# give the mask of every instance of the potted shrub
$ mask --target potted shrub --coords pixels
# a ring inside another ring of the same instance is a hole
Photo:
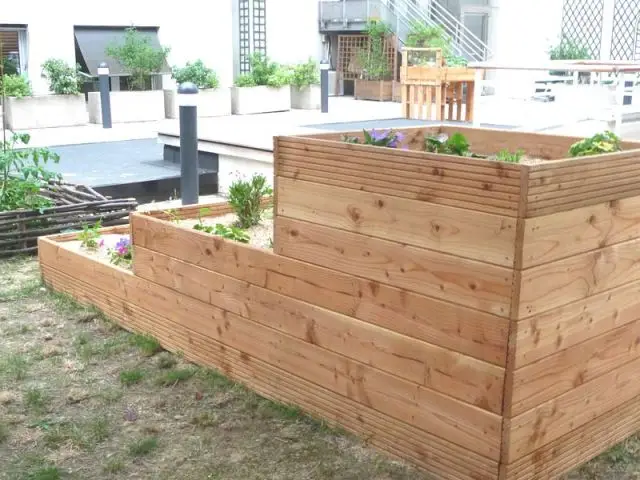
[[[129,91],[111,91],[111,99],[112,120],[114,123],[121,122],[150,121],[163,119],[165,115],[163,90],[147,90],[151,75],[156,74],[162,70],[169,52],[168,48],[155,48],[150,41],[133,27],[127,29],[124,41],[120,44],[112,44],[105,50],[106,55],[117,61],[130,76]],[[102,123],[100,92],[90,92],[88,96],[90,122],[95,123]]]
[[[367,28],[367,34],[369,38],[368,45],[358,52],[357,59],[360,67],[362,71],[361,78],[355,80],[354,91],[354,95],[356,99],[383,101],[392,101],[394,92],[393,71],[386,54],[386,43],[391,34],[390,28],[383,22],[375,21],[369,21]]]
[[[290,75],[289,71],[260,53],[254,53],[251,58],[251,72],[238,77],[232,90],[232,114],[252,114],[291,110]]]
[[[312,58],[306,62],[295,66],[292,71],[291,78],[291,104],[294,109],[319,109],[321,100],[320,95],[320,81],[317,63]]]
[[[218,76],[215,71],[205,66],[201,60],[197,60],[193,63],[187,62],[184,67],[174,67],[172,70],[172,76],[178,85],[185,82],[191,82],[198,86],[199,90],[197,101],[197,112],[199,117],[207,117],[231,115],[231,90],[227,87],[220,88]],[[178,118],[177,93],[175,89],[168,89],[164,91],[165,107],[165,114],[166,118]]]
[[[32,96],[29,82],[23,76],[13,75],[5,77],[5,86],[7,99],[5,109],[7,127],[13,130],[21,130],[39,128],[84,125],[88,124],[88,114],[84,96],[80,94],[78,71],[62,60],[52,58],[44,62],[42,66],[42,75],[49,81],[49,89],[54,95],[46,95]]]

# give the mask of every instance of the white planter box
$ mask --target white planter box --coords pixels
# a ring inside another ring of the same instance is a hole
[[[246,114],[252,114],[272,112],[287,111],[291,110],[291,93],[289,85],[278,88],[273,88],[264,86],[252,87],[232,87],[232,113],[241,115]]]
[[[197,109],[198,117],[211,117],[231,115],[231,88],[219,88],[217,89],[210,89],[200,90],[197,96]],[[164,90],[165,117],[171,119],[175,119],[179,117],[179,109],[176,90]]]
[[[113,123],[152,121],[165,119],[164,94],[162,90],[152,90],[148,91],[114,91],[110,92],[111,113]],[[90,123],[102,124],[102,110],[100,96],[100,92],[89,92],[88,97],[89,115]]]
[[[4,111],[8,128],[14,130],[19,130],[54,127],[86,125],[89,120],[87,108],[84,95],[45,95],[40,96],[17,98],[10,97],[6,99]]]
[[[291,85],[291,105],[293,109],[316,110],[321,109],[321,90],[319,85],[313,85],[303,88],[299,88]]]

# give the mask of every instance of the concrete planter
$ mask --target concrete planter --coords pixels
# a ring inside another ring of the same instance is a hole
[[[232,113],[241,115],[285,111],[291,110],[291,93],[289,85],[278,88],[274,88],[263,86],[255,87],[232,87]]]
[[[112,91],[110,96],[111,98],[111,106],[112,122],[117,123],[150,121],[155,121],[165,119],[164,99],[162,90],[151,90],[149,91]],[[102,110],[100,96],[100,92],[89,92],[88,96],[89,116],[90,123],[102,124]]]
[[[197,109],[198,117],[211,117],[231,115],[231,88],[219,88],[217,89],[208,89],[200,90],[197,96]],[[179,108],[177,100],[177,90],[164,90],[164,99],[165,117],[171,119],[179,118]]]
[[[299,88],[295,86],[291,86],[291,105],[293,109],[316,110],[321,109],[321,90],[319,85],[312,85],[307,87]]]
[[[6,104],[4,110],[8,128],[14,130],[84,125],[88,123],[89,119],[87,108],[83,95],[45,95],[39,96],[16,98],[10,97],[6,99]]]

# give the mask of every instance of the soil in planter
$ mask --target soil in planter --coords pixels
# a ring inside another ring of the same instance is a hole
[[[112,265],[111,256],[110,251],[115,249],[118,242],[124,238],[129,240],[130,236],[129,234],[102,234],[98,240],[99,246],[96,248],[89,248],[82,246],[82,242],[79,240],[65,242],[64,245],[73,250],[87,254],[95,258],[104,263]],[[122,261],[118,266],[127,269],[131,269],[131,264]]]

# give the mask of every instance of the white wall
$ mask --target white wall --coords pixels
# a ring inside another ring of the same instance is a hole
[[[267,44],[267,53],[271,59],[280,63],[289,64],[304,62],[310,57],[320,61],[322,56],[322,49],[321,36],[318,32],[318,17],[319,11],[318,0],[266,0]]]
[[[173,2],[164,3],[153,0],[111,0],[101,9],[83,0],[65,0],[63,9],[58,3],[44,0],[23,0],[19,2],[2,2],[2,22],[12,24],[28,24],[29,54],[28,62],[29,75],[35,93],[43,94],[48,92],[48,82],[41,78],[41,64],[47,59],[53,57],[62,59],[73,65],[75,61],[74,25],[111,26],[127,26],[134,25],[159,27],[160,43],[172,49],[168,61],[171,66],[200,58],[209,66],[217,71],[222,85],[230,85],[232,81],[232,41],[231,0],[195,0],[185,5]]]

